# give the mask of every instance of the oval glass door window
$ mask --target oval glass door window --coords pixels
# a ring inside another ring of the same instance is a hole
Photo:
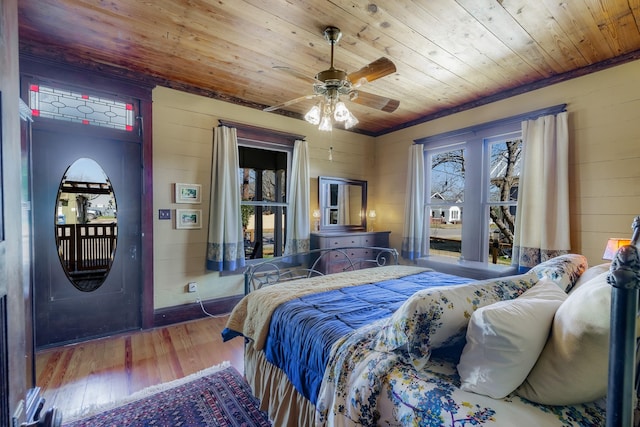
[[[74,286],[80,291],[89,292],[98,289],[105,281],[114,259],[117,240],[117,212],[116,199],[109,178],[97,162],[88,158],[79,158],[67,169],[60,183],[57,196],[54,222],[56,242],[59,258],[66,275]]]

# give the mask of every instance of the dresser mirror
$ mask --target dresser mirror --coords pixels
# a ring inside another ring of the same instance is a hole
[[[332,177],[324,177],[320,176],[319,181],[320,232],[357,231],[366,231],[366,225],[367,193],[367,181]]]

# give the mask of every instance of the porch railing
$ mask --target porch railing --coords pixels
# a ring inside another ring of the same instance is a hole
[[[117,229],[117,223],[111,223],[107,224],[69,224],[57,225],[57,232],[58,252],[61,260],[69,274],[101,270],[108,269],[116,247]]]

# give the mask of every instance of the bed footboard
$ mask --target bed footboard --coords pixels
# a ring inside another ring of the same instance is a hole
[[[324,275],[318,268],[325,257],[336,257],[343,261],[345,266],[343,271],[349,271],[388,265],[398,265],[398,252],[395,248],[375,247],[349,247],[317,249],[299,253],[266,259],[260,262],[250,264],[246,269],[244,275],[244,291],[245,295],[260,288],[292,280]],[[371,259],[353,261],[350,253],[358,250],[369,250],[373,255]]]

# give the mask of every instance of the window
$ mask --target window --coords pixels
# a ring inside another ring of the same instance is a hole
[[[509,264],[512,251],[523,145],[521,127],[521,121],[555,113],[555,109],[563,106],[559,106],[469,128],[430,137],[415,141],[424,145],[426,184],[429,192],[425,208],[429,218],[429,255],[454,257],[463,260]]]
[[[465,185],[465,152],[464,143],[441,149],[434,149],[428,153],[427,157],[431,166],[429,179],[430,189],[428,202],[430,230],[430,253],[450,256],[461,253],[461,239],[462,219],[461,214],[464,203]]]
[[[286,197],[287,177],[290,150],[283,148],[277,149],[261,147],[257,144],[239,139],[239,175],[241,198],[241,209],[245,251],[245,258],[249,259],[270,257],[282,255],[284,249],[287,199]]]
[[[521,143],[521,132],[517,130],[504,133],[510,129],[489,129],[485,132],[458,136],[453,144],[449,141],[433,142],[425,146],[426,165],[431,165],[427,169],[429,194],[427,205],[429,216],[429,254],[436,255],[458,257],[465,260],[486,262],[491,257],[492,261],[509,264],[512,245],[520,163]]]
[[[489,240],[486,245],[490,247],[489,256],[492,263],[504,262],[509,264],[513,246],[516,210],[522,155],[522,140],[520,131],[515,133],[486,141],[486,150],[489,156],[488,166],[489,170],[489,186],[485,202],[488,207],[489,215]]]
[[[286,220],[288,201],[286,193],[295,140],[303,140],[305,136],[262,128],[226,120],[219,120],[220,125],[236,128],[238,141],[239,161],[238,169],[241,195],[241,211],[246,259],[263,258],[283,255],[286,239]]]
[[[131,132],[134,128],[134,104],[123,102],[113,99],[91,95],[68,89],[57,88],[40,84],[30,84],[29,89],[29,106],[34,117],[41,117],[70,122],[103,127]]]

